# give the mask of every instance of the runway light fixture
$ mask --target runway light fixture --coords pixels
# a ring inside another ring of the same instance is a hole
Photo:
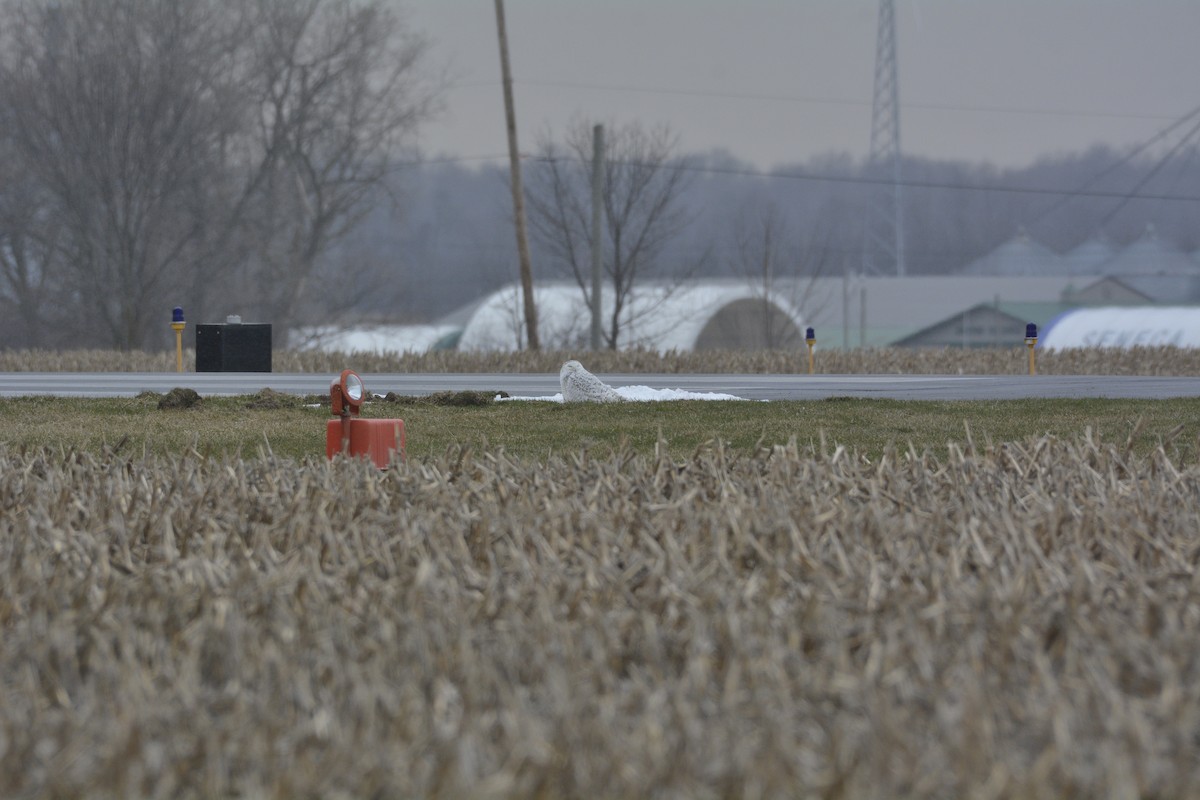
[[[171,326],[175,333],[176,342],[177,372],[182,373],[183,369],[182,342],[182,334],[186,325],[183,308],[179,306],[173,307]]]
[[[341,417],[358,416],[365,396],[365,386],[360,376],[352,370],[346,369],[332,383],[330,388],[331,408],[332,415]]]
[[[1026,323],[1025,341],[1028,351],[1028,369],[1031,376],[1036,374],[1035,355],[1035,348],[1038,338],[1038,331],[1036,323]]]
[[[327,422],[327,457],[332,459],[339,454],[351,457],[366,457],[380,469],[386,469],[395,452],[403,459],[405,450],[405,429],[403,419],[361,419],[360,414],[361,407],[366,398],[365,384],[360,376],[351,369],[345,369],[330,385],[330,406],[332,415],[336,418]]]
[[[814,349],[816,340],[814,327],[807,327],[805,340],[808,348],[808,360],[809,374],[814,374]]]

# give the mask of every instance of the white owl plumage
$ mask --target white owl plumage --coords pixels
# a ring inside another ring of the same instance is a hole
[[[564,402],[619,402],[624,399],[612,388],[584,368],[578,360],[567,360],[560,369],[560,383]]]

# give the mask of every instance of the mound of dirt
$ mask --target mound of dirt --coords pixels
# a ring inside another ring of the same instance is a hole
[[[304,399],[298,396],[281,392],[268,388],[264,388],[249,399],[246,404],[246,408],[253,409],[288,409],[301,407],[304,403]]]
[[[158,410],[186,409],[197,407],[202,404],[202,397],[194,390],[189,388],[175,387],[158,400]]]

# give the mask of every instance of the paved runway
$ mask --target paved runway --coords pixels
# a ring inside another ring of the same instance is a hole
[[[662,389],[725,393],[748,399],[769,400],[814,400],[832,397],[889,398],[905,400],[983,400],[1033,398],[1081,398],[1096,397],[1154,399],[1174,397],[1200,397],[1200,377],[1009,376],[849,375],[647,374],[602,374],[602,379],[615,386],[639,385]],[[202,395],[250,394],[266,387],[293,394],[325,394],[334,375],[265,373],[26,373],[0,373],[0,396],[46,396],[131,397],[145,390],[164,392],[176,387],[192,388]],[[379,374],[361,373],[369,392],[380,394],[424,395],[445,390],[505,391],[514,396],[543,397],[559,393],[557,374]]]

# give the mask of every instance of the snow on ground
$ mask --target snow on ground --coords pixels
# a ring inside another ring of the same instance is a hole
[[[411,352],[422,353],[435,349],[442,340],[458,331],[459,327],[448,325],[364,325],[346,328],[323,326],[298,329],[295,334],[300,344],[298,349],[348,353],[365,352],[378,354]]]
[[[677,389],[657,389],[645,386],[640,386],[613,387],[615,391],[627,401],[648,402],[679,400],[745,400],[734,395],[719,393],[703,393],[693,392]],[[542,401],[563,403],[563,396],[560,392],[552,396],[529,397],[496,397],[496,401]]]

